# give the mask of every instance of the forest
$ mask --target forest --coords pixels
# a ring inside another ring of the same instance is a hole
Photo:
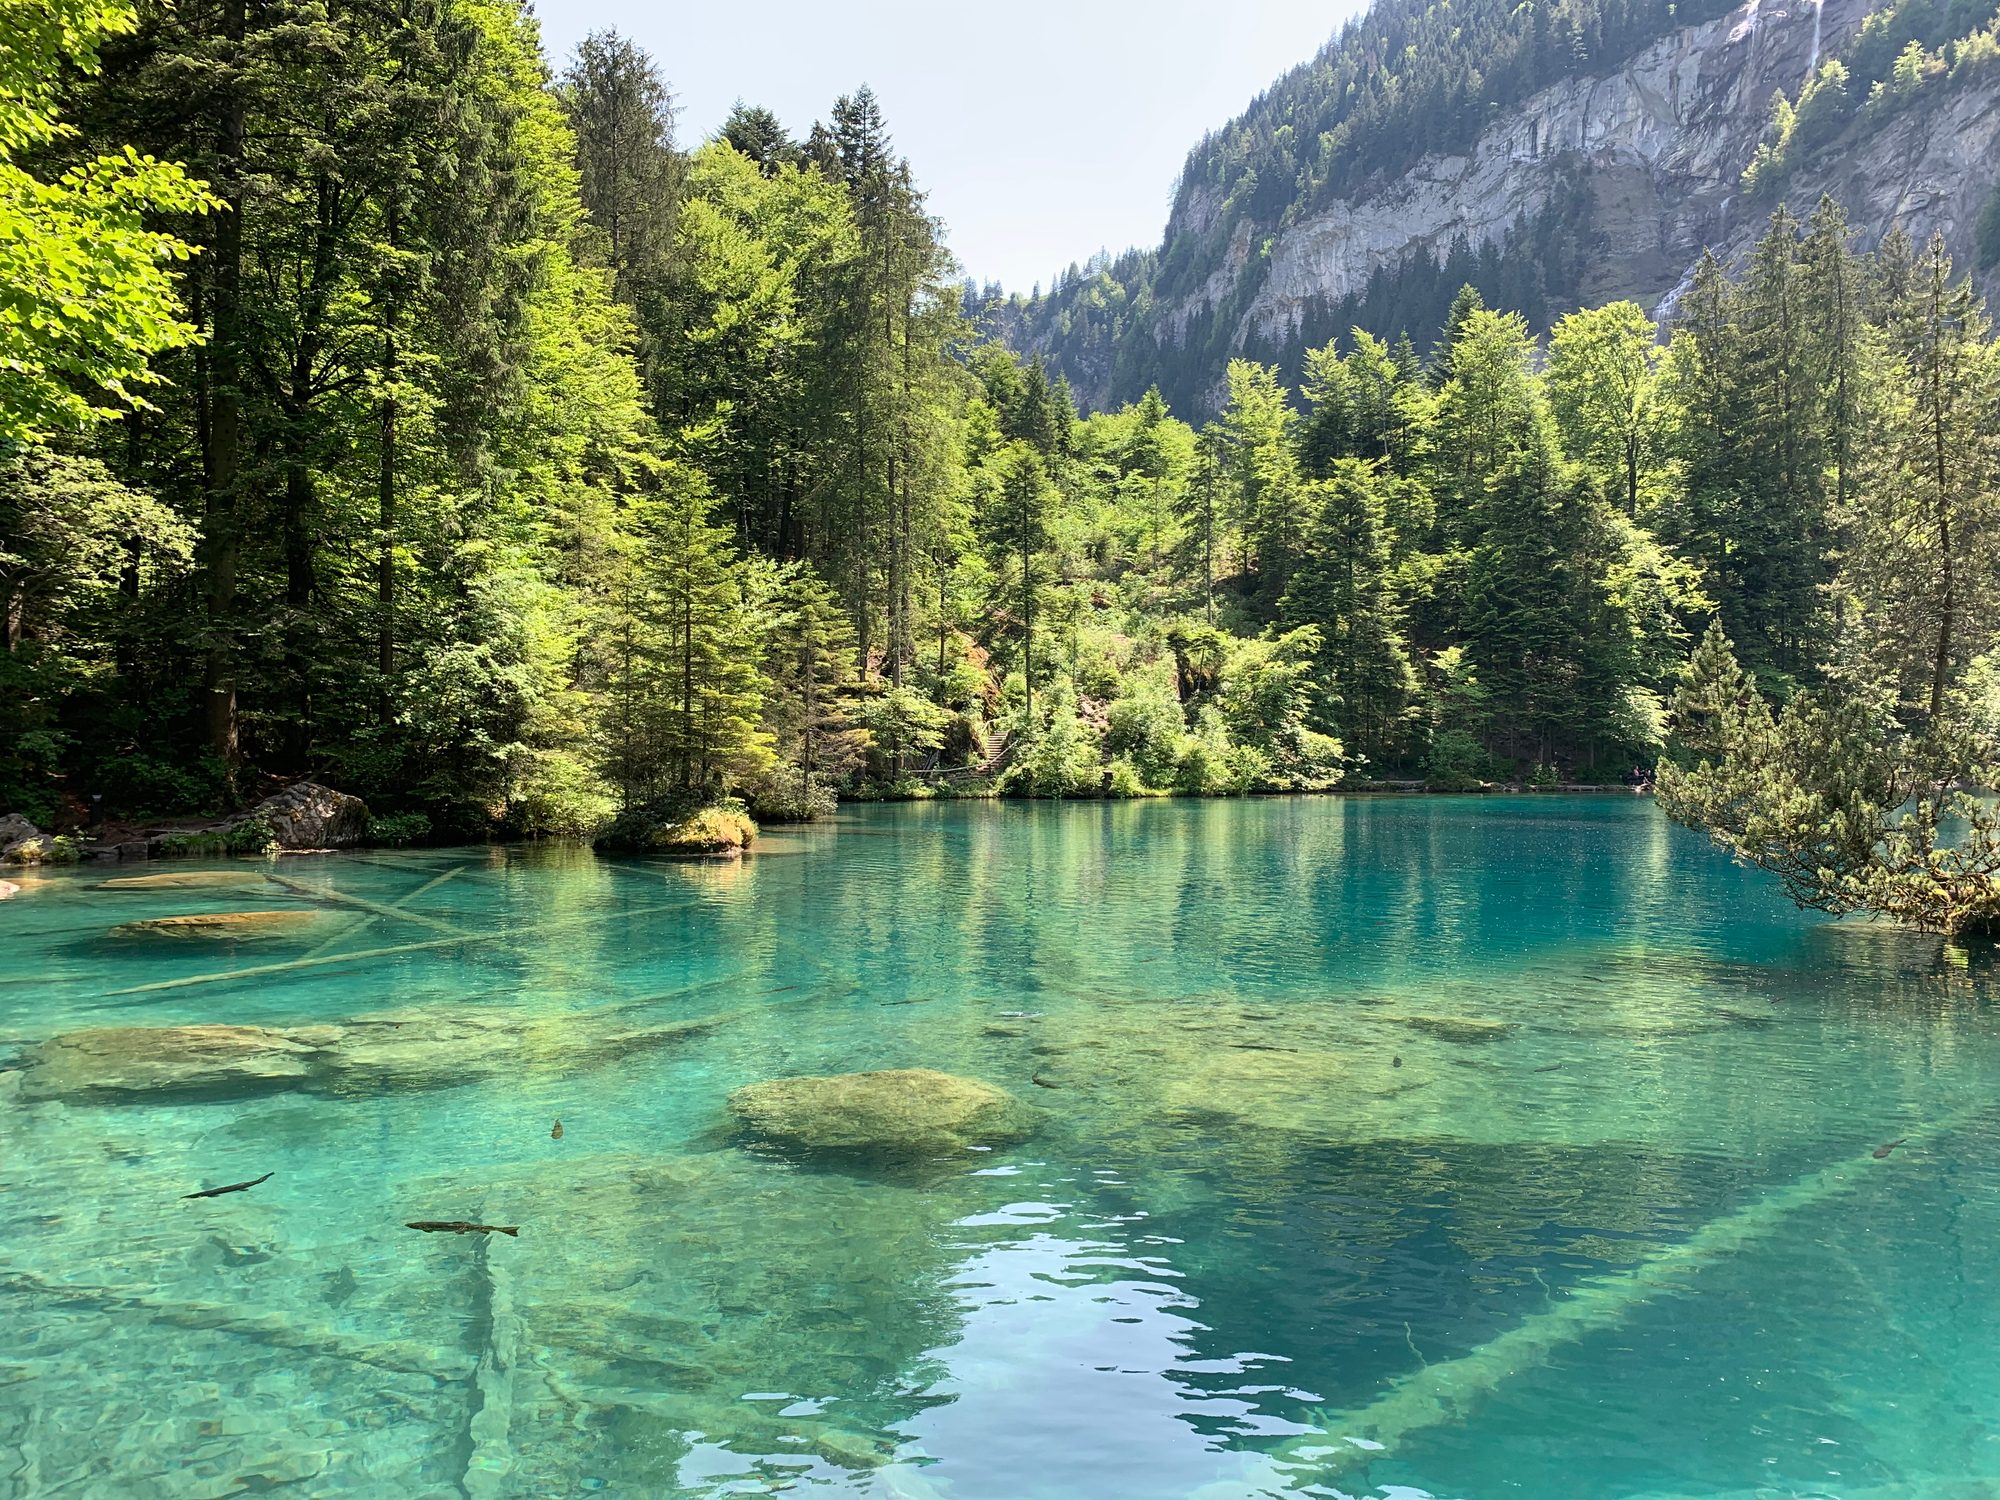
[[[1065,379],[1009,351],[959,275],[874,94],[857,88],[796,141],[768,111],[740,105],[713,140],[681,142],[660,65],[615,32],[593,35],[555,70],[516,0],[432,0],[399,8],[190,0],[171,9],[64,0],[43,33],[7,38],[8,275],[0,470],[0,806],[53,824],[233,805],[303,775],[365,797],[385,839],[599,835],[732,798],[762,819],[813,817],[842,797],[1217,795],[1368,785],[1614,782],[1699,749],[1684,663],[1712,622],[1719,633],[1696,661],[1732,704],[1866,698],[1877,749],[1960,726],[1960,771],[1999,726],[2000,362],[1984,312],[1944,251],[1892,232],[1867,254],[1833,202],[1800,223],[1781,207],[1746,265],[1701,264],[1667,329],[1627,302],[1567,314],[1549,332],[1464,285],[1433,340],[1357,325],[1304,354],[1300,380],[1238,358],[1197,426],[1153,390],[1119,409],[1082,413]]]

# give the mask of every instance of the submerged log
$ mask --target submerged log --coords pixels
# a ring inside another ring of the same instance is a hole
[[[1713,1219],[1689,1236],[1625,1270],[1579,1286],[1564,1298],[1462,1356],[1425,1366],[1395,1380],[1369,1405],[1349,1412],[1322,1414],[1312,1435],[1290,1439],[1273,1455],[1291,1471],[1327,1482],[1392,1454],[1413,1436],[1431,1428],[1460,1424],[1516,1377],[1546,1365],[1557,1350],[1618,1324],[1659,1298],[1690,1292],[1703,1268],[1774,1234],[1796,1215],[1859,1189],[1883,1153],[1879,1148],[1862,1157],[1835,1162]],[[1986,1106],[1970,1106],[1936,1122],[1939,1133],[1960,1126],[1983,1112]],[[1367,1444],[1327,1451],[1329,1445],[1356,1438]]]
[[[150,937],[212,939],[232,939],[278,935],[315,922],[322,914],[310,908],[206,913],[147,919],[123,924],[112,929],[113,937]]]
[[[25,1271],[0,1271],[0,1291],[109,1314],[132,1315],[173,1326],[228,1333],[281,1348],[444,1381],[464,1380],[469,1372],[464,1364],[443,1359],[428,1345],[406,1340],[376,1340],[334,1329],[300,1326],[275,1313],[195,1301],[177,1301],[143,1289],[56,1282]]]
[[[473,1379],[478,1402],[468,1420],[469,1455],[460,1485],[468,1500],[486,1500],[506,1494],[508,1477],[516,1466],[510,1440],[513,1399],[513,1374],[521,1337],[521,1321],[515,1309],[507,1253],[488,1238],[480,1240],[477,1257],[484,1293],[484,1338],[480,1357]],[[499,1230],[513,1236],[514,1229]]]
[[[182,871],[113,878],[100,882],[96,888],[102,890],[197,889],[216,887],[238,887],[258,883],[266,880],[266,872],[261,869]]]

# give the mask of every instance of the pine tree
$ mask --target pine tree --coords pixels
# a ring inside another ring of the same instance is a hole
[[[1012,573],[1013,609],[1020,636],[1026,723],[1034,724],[1035,630],[1042,579],[1042,557],[1049,544],[1048,518],[1055,496],[1042,455],[1025,442],[1016,442],[997,457],[997,489],[985,521],[998,561]]]
[[[675,108],[670,91],[650,56],[614,29],[591,32],[584,38],[557,86],[574,135],[583,204],[592,221],[604,234],[619,298],[635,309],[642,329],[657,329],[657,305],[670,275],[675,206],[683,167],[674,143]],[[643,359],[650,370],[658,365],[664,353],[650,338]]]
[[[1217,424],[1223,441],[1235,505],[1234,526],[1242,540],[1246,570],[1255,574],[1259,591],[1274,605],[1288,583],[1299,520],[1299,474],[1292,432],[1297,416],[1272,367],[1235,359],[1228,369],[1228,402]]]
[[[853,630],[836,592],[808,569],[800,566],[787,578],[775,601],[776,625],[770,636],[769,668],[772,696],[769,717],[776,727],[777,753],[796,770],[809,799],[812,789],[848,774],[858,758],[863,737],[854,727]]]
[[[734,569],[729,530],[711,519],[716,503],[698,474],[674,465],[663,474],[657,490],[640,498],[632,524],[634,547],[621,588],[608,730],[609,772],[628,810],[703,798],[752,779],[771,759],[770,735],[759,723],[766,692],[754,628]]]
[[[755,163],[764,176],[774,176],[781,166],[796,163],[800,156],[799,148],[791,140],[775,114],[760,106],[748,106],[738,99],[718,133],[719,139]]]
[[[1316,669],[1323,703],[1322,722],[1351,749],[1375,756],[1390,750],[1396,724],[1413,685],[1390,576],[1390,540],[1378,469],[1349,457],[1335,462],[1328,477],[1307,484],[1305,501],[1313,508],[1298,564],[1280,610],[1287,627],[1312,626],[1318,630]]]
[[[1968,282],[1955,281],[1943,239],[1934,236],[1914,265],[1909,295],[1892,306],[1893,321],[1885,331],[1895,396],[1878,460],[1863,481],[1844,581],[1860,609],[1860,631],[1870,665],[1900,683],[1899,696],[1914,719],[1943,719],[1950,690],[1972,657],[1993,647],[2000,606],[2000,367],[1983,309]]]

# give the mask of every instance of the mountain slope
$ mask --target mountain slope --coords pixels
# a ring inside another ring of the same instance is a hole
[[[1463,282],[1542,324],[1581,304],[1628,296],[1671,313],[1675,291],[1704,249],[1740,254],[1781,198],[1807,211],[1823,191],[1837,196],[1870,242],[1894,224],[1919,237],[1942,229],[1963,268],[2000,256],[1975,228],[2000,176],[2000,52],[1991,0],[1758,0],[1743,3],[1520,6],[1386,0],[1190,154],[1160,250],[1096,262],[1063,278],[1047,296],[990,310],[1016,347],[1044,354],[1091,403],[1125,401],[1155,382],[1183,410],[1209,406],[1228,356],[1247,353],[1295,375],[1303,350],[1341,336],[1352,323],[1428,341]]]

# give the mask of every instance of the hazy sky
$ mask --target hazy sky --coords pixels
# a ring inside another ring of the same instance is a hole
[[[1283,71],[1311,56],[1358,7],[1358,0],[1019,0],[998,4],[926,4],[903,0],[717,0],[670,4],[649,0],[540,0],[545,45],[559,67],[586,31],[614,26],[654,54],[680,101],[683,142],[712,134],[737,98],[773,109],[797,137],[828,112],[834,98],[865,81],[875,87],[899,151],[909,157],[968,274],[1021,290],[1100,249],[1157,244],[1184,155],[1205,131],[1225,123]]]

